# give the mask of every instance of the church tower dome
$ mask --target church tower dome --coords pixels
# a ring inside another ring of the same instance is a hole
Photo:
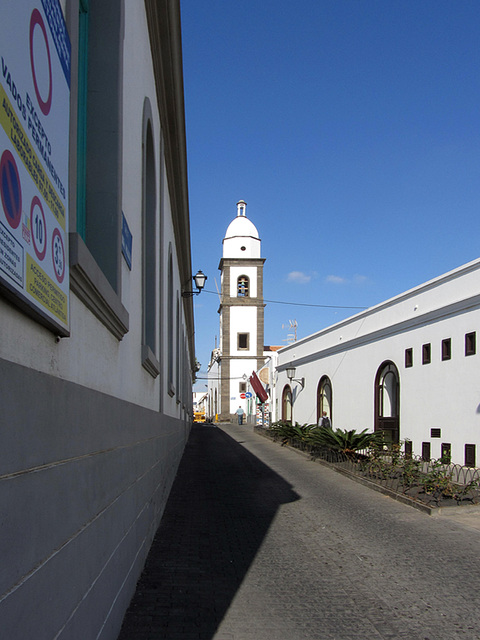
[[[257,229],[253,223],[246,216],[246,205],[245,201],[241,200],[237,204],[237,215],[230,224],[227,229],[223,242],[223,257],[228,258],[241,259],[260,258],[261,243]]]

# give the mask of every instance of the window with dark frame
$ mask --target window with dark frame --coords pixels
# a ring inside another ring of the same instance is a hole
[[[147,110],[144,114],[144,138],[142,146],[144,156],[143,161],[143,173],[142,177],[143,201],[142,229],[143,255],[143,343],[151,349],[152,353],[156,354],[157,335],[156,318],[157,298],[156,275],[156,214],[155,157],[154,153],[155,147],[151,122]]]
[[[431,457],[431,443],[429,442],[422,442],[422,460],[427,462],[430,461]]]
[[[441,428],[431,428],[431,438],[440,438],[441,436]]]
[[[431,345],[429,342],[428,344],[424,344],[422,347],[422,363],[423,365],[431,363]]]
[[[405,366],[406,368],[413,367],[413,348],[407,348],[405,351]]]
[[[451,443],[442,443],[441,446],[441,462],[444,464],[450,464],[451,462]]]
[[[476,459],[476,445],[474,444],[465,444],[465,466],[471,467],[475,467]]]
[[[118,101],[123,94],[123,77],[121,61],[123,52],[122,13],[119,0],[91,1],[82,0],[79,4],[79,67],[77,137],[77,232],[84,241],[89,251],[116,294],[121,294],[121,251],[119,251],[118,232],[121,223],[122,207],[121,195],[122,137],[122,124]],[[104,171],[105,166],[120,167],[120,171]],[[102,55],[106,47],[110,55]]]
[[[248,350],[249,346],[249,334],[247,333],[238,333],[237,335],[238,339],[237,342],[238,350]]]
[[[442,348],[441,353],[442,361],[450,360],[451,358],[451,338],[447,338],[447,339],[442,340]]]
[[[413,444],[411,440],[405,440],[404,446],[405,456],[406,459],[410,459],[412,458],[413,448]]]
[[[239,393],[245,393],[247,389],[247,385],[246,382],[240,382],[239,385]]]
[[[172,398],[175,394],[174,379],[174,303],[173,270],[173,265],[172,248],[170,244],[169,248],[168,267],[168,281],[167,304],[167,343],[168,347],[167,356],[167,392]]]
[[[470,332],[472,333],[467,333],[465,336],[465,356],[475,355],[476,351],[476,332]]]

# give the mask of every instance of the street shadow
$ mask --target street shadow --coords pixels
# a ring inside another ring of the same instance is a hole
[[[160,526],[155,537],[134,597],[126,614],[118,640],[132,640],[148,638],[163,639],[178,637],[207,640],[212,638],[230,605],[259,549],[280,505],[300,499],[286,481],[238,443],[224,431],[207,424],[193,426]]]

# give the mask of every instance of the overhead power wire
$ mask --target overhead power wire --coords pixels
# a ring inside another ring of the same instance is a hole
[[[356,306],[334,305],[317,304],[307,303],[301,303],[282,301],[263,299],[263,302],[267,303],[276,304],[288,305],[293,306],[312,307],[319,308],[342,309],[349,309],[364,310],[368,308],[364,306]],[[219,295],[218,292],[210,291],[203,288],[203,292],[212,294]]]

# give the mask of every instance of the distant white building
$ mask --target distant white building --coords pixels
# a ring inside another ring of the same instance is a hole
[[[201,412],[206,411],[207,392],[206,391],[202,392],[193,392],[193,409],[194,413],[197,412]]]
[[[480,362],[477,350],[477,332],[480,326],[480,260],[476,260],[457,269],[281,349],[278,354],[275,418],[302,423],[315,423],[323,411],[327,412],[335,428],[382,430],[392,442],[404,441],[414,454],[435,458],[450,456],[453,462],[476,466],[480,441]]]

